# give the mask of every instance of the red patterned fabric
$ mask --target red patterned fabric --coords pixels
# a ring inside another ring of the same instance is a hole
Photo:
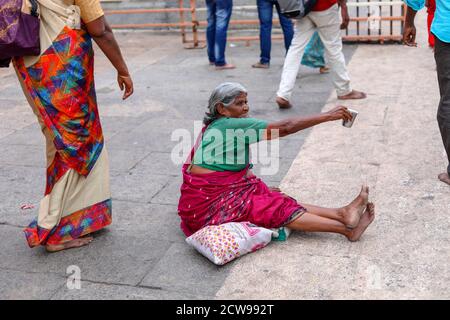
[[[255,176],[247,176],[249,166],[241,171],[227,171],[202,174],[193,174],[186,171],[205,131],[205,126],[182,169],[183,175],[183,183],[181,187],[181,195],[178,206],[178,213],[181,218],[181,228],[187,237],[208,225],[218,225],[230,222],[249,222],[261,227],[270,228],[275,228],[285,225],[294,220],[307,211],[294,199],[279,192],[271,191],[263,181]]]
[[[51,190],[53,185],[70,167],[80,174],[87,176],[94,165],[102,150],[103,144],[103,136],[97,108],[94,80],[93,66],[94,62],[91,38],[85,30],[74,30],[66,27],[52,44],[41,56],[38,62],[26,69],[23,58],[16,59],[16,65],[28,91],[32,98],[46,126],[54,137],[54,143],[58,154],[49,168],[47,186],[47,195]]]
[[[246,177],[247,169],[237,172],[228,171],[203,174],[191,174],[186,172],[187,164],[183,170],[183,183],[181,189],[181,196],[178,207],[178,212],[181,218],[181,229],[188,236],[208,225],[218,225],[230,222],[243,222],[247,221],[261,227],[270,228],[277,228],[285,225],[297,218],[306,211],[296,200],[279,192],[270,190],[265,183],[255,176]]]
[[[106,201],[99,203],[62,218],[58,226],[50,230],[39,227],[35,219],[24,231],[28,243],[31,248],[39,245],[52,244],[50,245],[62,244],[99,230],[112,223],[111,199]]]

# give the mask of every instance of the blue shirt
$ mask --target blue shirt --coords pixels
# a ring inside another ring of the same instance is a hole
[[[431,28],[431,32],[443,42],[450,43],[450,0],[436,0],[436,9],[434,19]],[[417,11],[423,8],[426,0],[404,0],[405,3],[414,10]]]

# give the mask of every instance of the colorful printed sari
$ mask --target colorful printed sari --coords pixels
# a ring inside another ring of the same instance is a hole
[[[52,42],[31,65],[27,65],[25,57],[15,59],[14,64],[26,96],[42,128],[47,143],[47,180],[44,198],[40,201],[39,216],[24,231],[30,247],[49,244],[53,245],[60,244],[73,240],[103,228],[111,223],[111,203],[109,187],[109,167],[97,106],[94,82],[93,61],[94,55],[90,36],[84,29],[72,29],[65,26]]]
[[[204,227],[210,225],[218,225],[229,222],[240,222],[247,221],[259,226],[267,228],[277,228],[290,223],[302,215],[307,210],[294,199],[279,192],[271,191],[263,181],[254,175],[249,174],[249,167],[237,172],[231,171],[215,172],[203,174],[195,174],[188,172],[190,162],[201,138],[201,134],[191,152],[190,157],[184,165],[182,170],[183,174],[183,183],[181,187],[181,195],[178,207],[178,213],[181,218],[181,228],[185,235],[189,236]]]

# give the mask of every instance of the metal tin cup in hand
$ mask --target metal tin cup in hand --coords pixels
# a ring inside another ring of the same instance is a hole
[[[348,121],[344,120],[343,120],[342,124],[344,127],[351,128],[358,114],[359,113],[355,110],[351,109],[348,108],[348,110],[351,114],[352,115],[352,119]]]

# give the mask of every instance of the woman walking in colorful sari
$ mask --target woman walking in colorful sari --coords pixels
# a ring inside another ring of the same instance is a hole
[[[133,92],[133,84],[127,68],[111,29],[105,19],[98,0],[39,0],[40,6],[41,30],[40,34],[41,52],[40,56],[32,56],[14,59],[14,64],[26,97],[38,119],[46,140],[47,168],[47,179],[45,195],[40,204],[38,216],[24,231],[30,248],[43,244],[48,251],[52,252],[85,245],[94,239],[86,235],[103,228],[111,223],[111,201],[109,183],[109,164],[97,107],[94,79],[94,56],[91,38],[95,41],[117,70],[118,74],[117,78],[120,89],[124,91],[123,99],[128,98]]]
[[[249,145],[262,140],[286,136],[324,122],[352,118],[346,107],[339,106],[328,112],[308,117],[297,117],[275,122],[269,122],[248,117],[247,89],[237,83],[225,83],[218,86],[213,92],[209,100],[208,110],[204,122],[205,126],[194,147],[188,160],[183,167],[183,181],[178,209],[181,220],[181,228],[187,236],[208,225],[218,225],[229,222],[248,221],[261,227],[272,228],[286,226],[292,229],[313,232],[332,232],[344,235],[351,241],[357,241],[375,217],[374,205],[368,201],[369,193],[368,187],[363,186],[359,195],[347,206],[336,209],[330,209],[299,203],[294,199],[278,191],[269,188],[251,172],[252,165],[249,158]]]

